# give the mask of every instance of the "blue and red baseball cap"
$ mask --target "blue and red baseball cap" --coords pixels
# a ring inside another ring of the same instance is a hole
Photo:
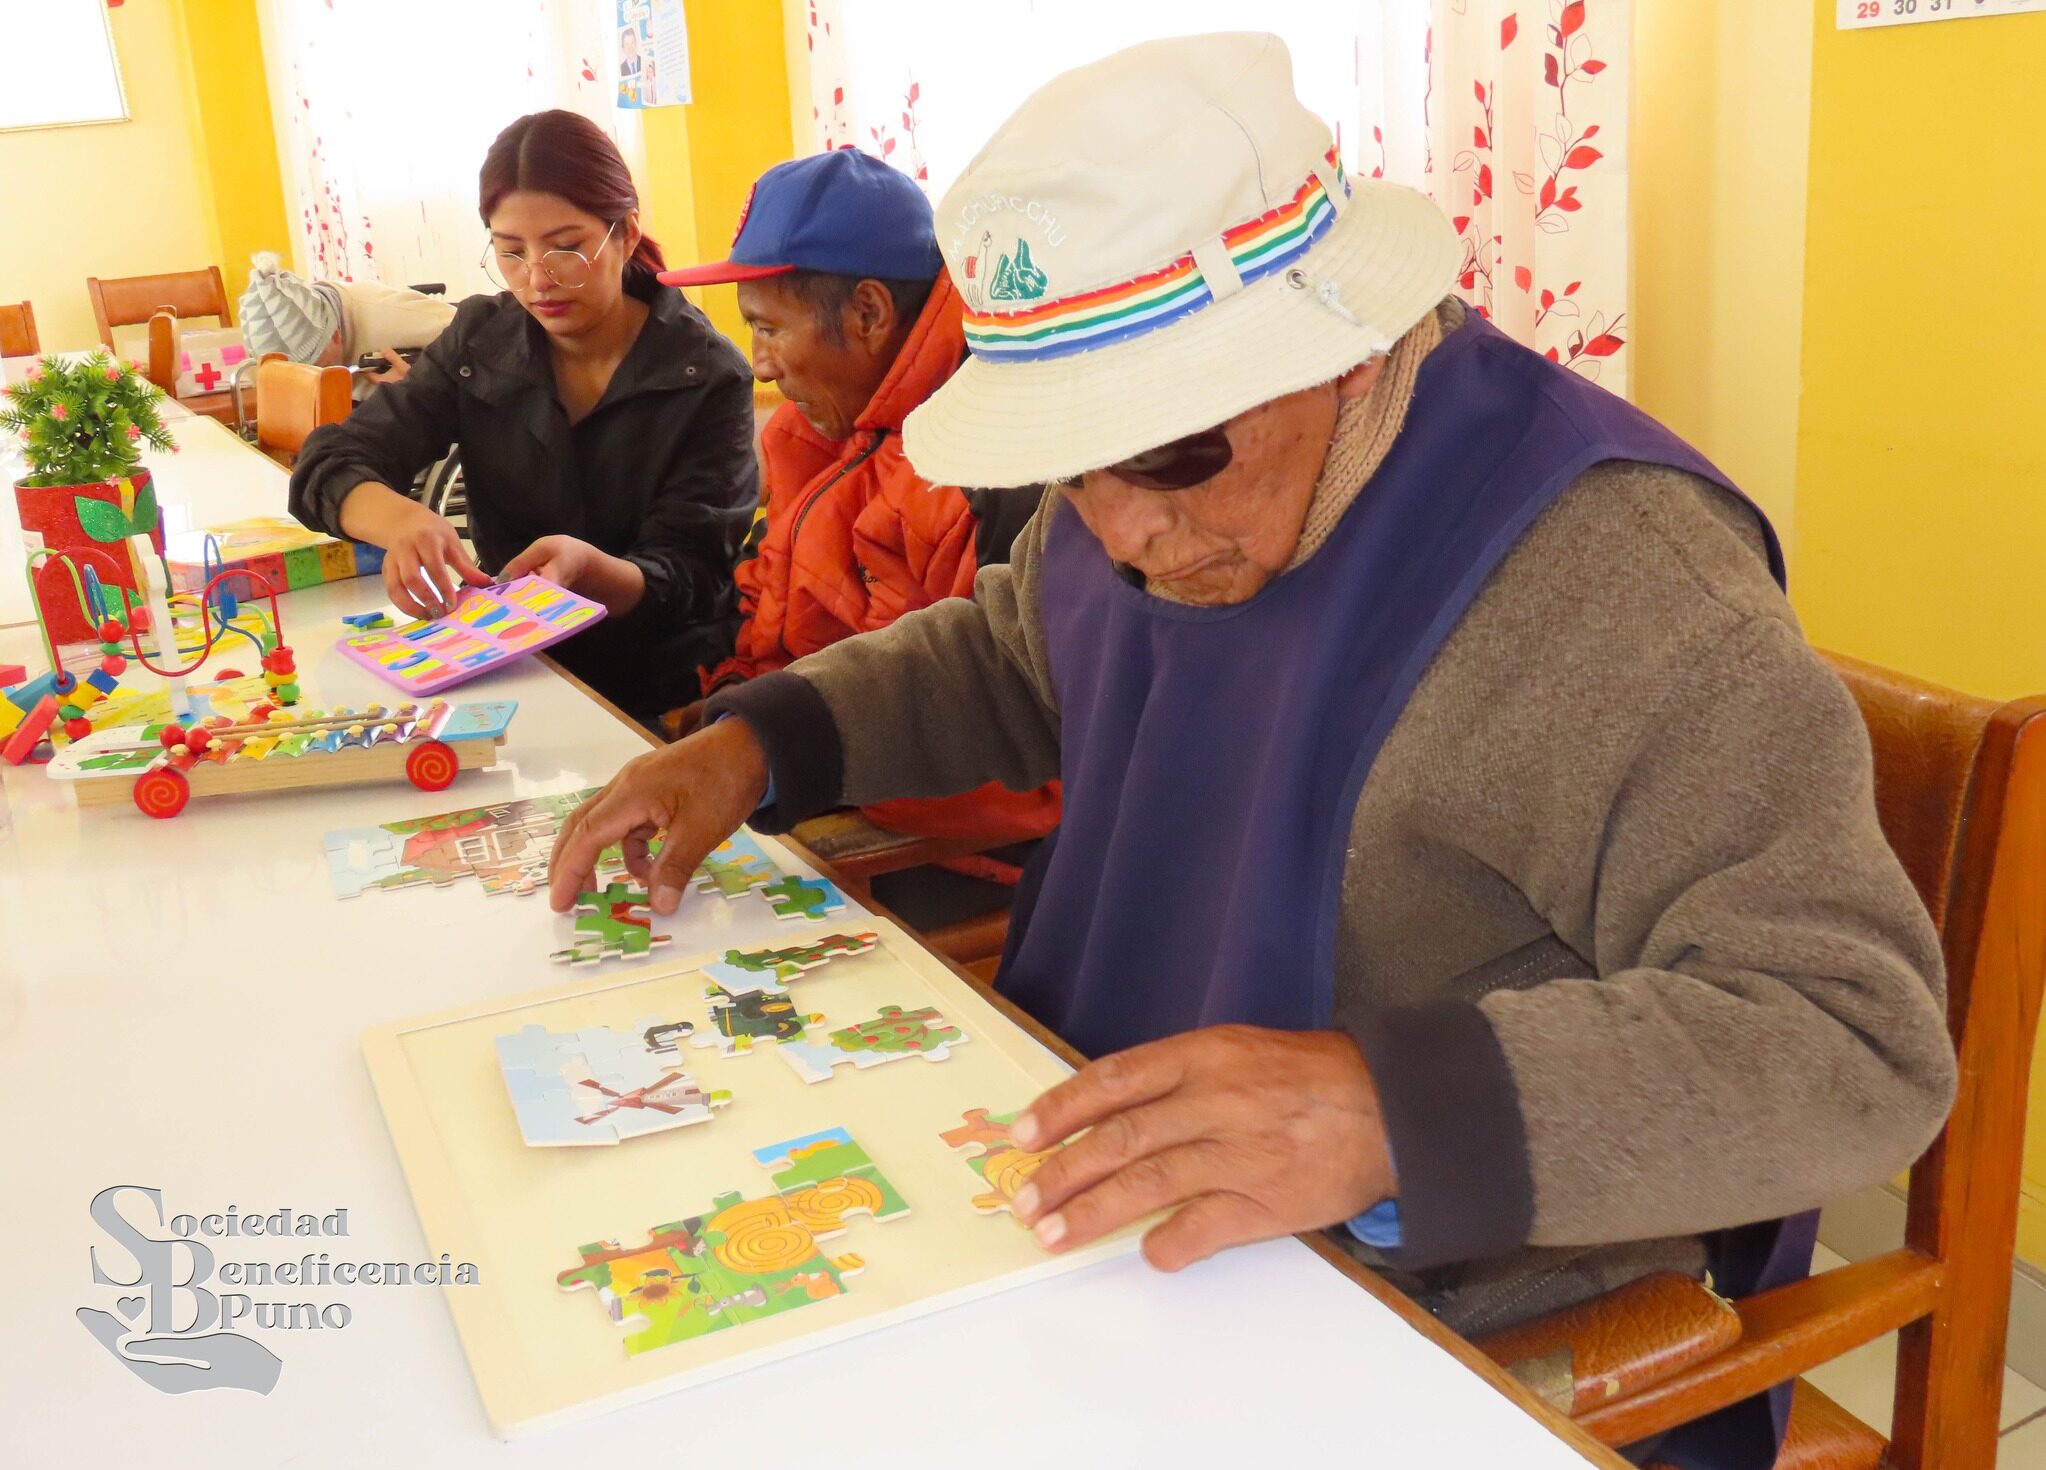
[[[729,259],[660,273],[662,284],[685,286],[747,281],[803,269],[864,279],[932,280],[944,269],[929,202],[913,181],[879,159],[853,149],[840,149],[779,164],[757,179],[741,212]]]

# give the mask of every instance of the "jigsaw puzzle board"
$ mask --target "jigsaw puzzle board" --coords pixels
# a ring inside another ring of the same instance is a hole
[[[840,1065],[810,1082],[765,1039],[742,1051],[683,1042],[675,1059],[703,1089],[733,1094],[709,1120],[596,1148],[530,1147],[522,1139],[495,1040],[534,1025],[556,1034],[606,1027],[636,1035],[653,1019],[708,1024],[717,953],[654,958],[625,972],[591,971],[556,989],[366,1032],[369,1066],[431,1250],[478,1263],[481,1282],[445,1292],[489,1421],[507,1438],[621,1407],[1137,1249],[1135,1231],[1079,1253],[1049,1257],[1011,1216],[975,1211],[990,1183],[941,1137],[975,1107],[1009,1113],[1067,1074],[1068,1068],[886,920],[860,912],[825,922],[784,925],[785,945],[812,943],[837,933],[873,932],[880,942],[866,953],[842,954],[786,983],[798,1011],[825,1015],[812,1038],[874,1018],[885,1007],[934,1008],[965,1037],[940,1062],[914,1055],[871,1066]],[[754,1151],[836,1127],[847,1130],[909,1207],[906,1215],[852,1218],[819,1248],[827,1258],[856,1253],[862,1263],[837,1295],[627,1355],[627,1328],[608,1318],[596,1290],[562,1290],[556,1275],[582,1265],[582,1243],[646,1244],[655,1227],[706,1214],[719,1194],[771,1195],[776,1188]],[[798,1403],[797,1380],[781,1376],[780,1403]]]

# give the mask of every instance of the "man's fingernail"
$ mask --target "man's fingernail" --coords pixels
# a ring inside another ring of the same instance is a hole
[[[1041,1128],[1033,1113],[1026,1112],[1015,1120],[1011,1127],[1012,1134],[1016,1142],[1025,1149],[1033,1149],[1038,1144]]]
[[[1067,1234],[1067,1225],[1062,1215],[1057,1213],[1048,1216],[1036,1225],[1034,1232],[1039,1243],[1046,1248],[1054,1248],[1063,1241]]]
[[[664,913],[671,912],[679,901],[680,893],[676,888],[668,886],[654,888],[651,897],[652,905],[659,911]]]
[[[1015,1195],[1012,1202],[1013,1212],[1026,1220],[1037,1212],[1041,1203],[1040,1192],[1034,1184],[1025,1184]]]

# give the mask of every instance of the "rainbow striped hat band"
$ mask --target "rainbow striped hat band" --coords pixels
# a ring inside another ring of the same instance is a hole
[[[990,362],[1047,361],[1128,340],[1183,318],[1257,280],[1289,266],[1307,252],[1331,227],[1352,191],[1334,148],[1326,154],[1327,172],[1316,169],[1285,203],[1223,231],[1219,251],[1199,247],[1165,266],[1124,282],[1010,311],[964,311],[964,334],[972,354]],[[1005,256],[998,267],[1014,278],[1015,265]],[[1026,256],[1020,263],[1026,275],[1035,272]],[[1218,276],[1225,281],[1219,294],[1213,283]]]

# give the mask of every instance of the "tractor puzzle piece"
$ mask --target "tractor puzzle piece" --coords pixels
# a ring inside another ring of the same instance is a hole
[[[728,1091],[705,1092],[688,1072],[663,1059],[652,1037],[690,1023],[663,1023],[649,1016],[627,1032],[599,1026],[568,1033],[549,1032],[537,1024],[495,1039],[498,1059],[525,1144],[532,1146],[611,1145],[636,1137],[708,1121],[732,1099]]]
[[[721,962],[710,962],[701,967],[723,992],[733,996],[758,991],[779,992],[805,972],[822,966],[837,958],[858,956],[873,950],[879,941],[872,931],[853,935],[833,934],[804,945],[779,949],[727,950]]]
[[[786,875],[777,882],[760,887],[757,891],[761,897],[770,903],[778,917],[785,920],[820,920],[845,908],[845,898],[836,885],[825,879],[807,879],[797,875]]]
[[[609,958],[646,959],[654,946],[668,945],[672,936],[652,934],[647,891],[625,882],[613,882],[600,892],[579,893],[575,909],[575,940],[571,947],[550,953],[550,959],[575,966],[598,963]]]
[[[753,1151],[756,1162],[771,1170],[776,1192],[749,1201],[736,1191],[715,1195],[708,1213],[652,1227],[647,1244],[623,1250],[614,1239],[580,1246],[581,1266],[557,1273],[557,1283],[567,1291],[594,1288],[611,1321],[630,1330],[623,1343],[628,1356],[696,1338],[840,1295],[865,1262],[857,1255],[825,1256],[818,1244],[844,1232],[851,1217],[864,1214],[881,1223],[908,1214],[908,1205],[846,1130],[835,1127]]]
[[[824,1046],[806,1039],[782,1041],[776,1050],[805,1083],[829,1081],[836,1066],[848,1062],[863,1070],[916,1055],[934,1063],[948,1059],[951,1046],[967,1042],[970,1038],[946,1021],[934,1006],[906,1012],[898,1006],[886,1005],[874,1019],[830,1032]]]
[[[975,1108],[964,1113],[962,1127],[940,1133],[940,1140],[957,1152],[976,1147],[980,1151],[965,1161],[990,1189],[973,1197],[971,1203],[975,1210],[986,1215],[1009,1212],[1017,1190],[1056,1151],[1028,1152],[1017,1146],[1010,1128],[1021,1110],[991,1116],[986,1108]]]
[[[715,984],[707,989],[706,995],[719,1001],[710,1010],[711,1029],[696,1032],[691,1038],[692,1046],[702,1048],[717,1046],[724,1058],[749,1052],[756,1040],[793,1041],[803,1036],[807,1026],[822,1023],[822,1013],[800,1013],[785,991],[756,990],[735,995]]]

